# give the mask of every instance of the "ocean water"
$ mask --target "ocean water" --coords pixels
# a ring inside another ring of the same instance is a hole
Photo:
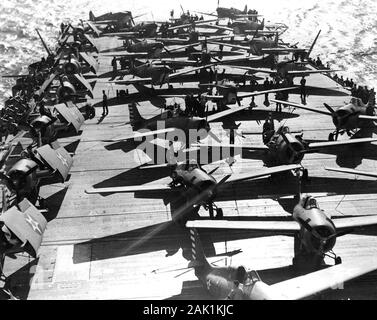
[[[262,1],[220,0],[220,6],[243,9],[247,3],[249,8],[258,10],[260,14],[264,15],[266,22],[284,22],[289,28],[288,32],[284,35],[283,40],[292,43],[299,42],[300,46],[309,47],[319,29],[323,30],[313,51],[312,57],[320,56],[323,62],[329,62],[332,68],[339,68],[343,70],[339,75],[353,78],[357,83],[377,88],[377,0],[266,0]],[[5,75],[26,72],[28,64],[38,60],[46,53],[34,29],[39,28],[42,35],[51,48],[55,43],[61,21],[77,23],[81,19],[88,19],[88,13],[91,9],[96,16],[110,11],[115,12],[125,10],[131,10],[134,16],[144,14],[144,16],[135,20],[163,21],[169,18],[170,10],[174,9],[176,18],[181,12],[181,5],[184,10],[210,12],[214,12],[217,6],[217,0],[204,1],[194,0],[162,0],[158,1],[142,0],[113,0],[109,2],[97,0],[0,0],[0,74]],[[10,89],[15,81],[11,79],[0,79],[0,106],[5,99],[10,96]]]

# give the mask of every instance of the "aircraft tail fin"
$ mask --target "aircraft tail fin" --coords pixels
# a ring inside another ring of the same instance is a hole
[[[265,25],[265,18],[263,18],[263,21],[262,19],[260,30],[263,30]]]
[[[309,58],[312,51],[314,47],[321,32],[321,31],[320,29],[312,44],[307,54],[307,58]]]
[[[95,21],[96,17],[94,15],[92,11],[90,11],[89,14],[89,20],[91,21]]]
[[[137,130],[141,128],[142,125],[145,120],[140,114],[137,108],[136,103],[132,103],[128,105],[129,111],[130,122],[133,129],[133,130]]]
[[[190,237],[192,248],[191,247],[192,263],[193,263],[195,268],[200,267],[208,266],[209,264],[205,256],[201,241],[197,229],[193,228],[190,228]]]

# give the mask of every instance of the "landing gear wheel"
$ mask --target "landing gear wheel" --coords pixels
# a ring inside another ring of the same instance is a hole
[[[341,257],[336,257],[335,260],[335,265],[338,265],[342,263],[342,261]]]
[[[330,141],[334,141],[334,134],[332,133],[330,133],[328,137],[329,142]]]

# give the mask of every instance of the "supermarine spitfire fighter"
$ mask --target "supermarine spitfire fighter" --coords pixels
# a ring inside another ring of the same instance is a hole
[[[202,206],[209,211],[210,218],[214,218],[214,208],[216,208],[218,218],[222,218],[222,210],[216,207],[214,203],[215,198],[222,188],[225,188],[235,182],[270,176],[270,175],[298,169],[301,166],[297,165],[282,166],[271,168],[266,168],[253,173],[233,174],[224,175],[220,180],[216,180],[211,174],[206,172],[195,160],[188,160],[184,162],[173,164],[165,164],[146,167],[147,168],[153,168],[170,167],[172,170],[171,176],[173,181],[169,184],[159,184],[153,183],[136,186],[101,188],[92,188],[86,189],[86,193],[90,194],[117,193],[160,190],[161,191],[183,191],[189,202],[185,204],[180,214],[182,215],[189,211],[194,207]]]
[[[377,117],[374,110],[375,106],[375,98],[372,94],[369,101],[366,105],[363,103],[360,98],[352,97],[349,103],[335,110],[325,102],[324,105],[328,111],[326,111],[287,101],[283,101],[271,99],[272,102],[283,103],[292,107],[311,111],[332,117],[333,122],[336,128],[334,132],[329,134],[329,141],[337,140],[339,135],[346,133],[350,136],[353,136],[360,129],[375,126],[373,122],[377,121]]]
[[[361,276],[377,269],[377,262],[375,258],[358,261],[353,260],[349,261],[301,276],[270,285],[262,281],[257,271],[253,270],[248,270],[243,266],[232,266],[222,267],[212,265],[207,259],[204,252],[198,231],[194,228],[190,227],[190,237],[192,244],[192,259],[189,265],[190,268],[194,268],[195,274],[209,293],[216,299],[245,300],[295,300],[307,298],[331,288],[337,288],[345,282]],[[191,226],[191,221],[186,224]],[[236,283],[238,288],[234,287]]]

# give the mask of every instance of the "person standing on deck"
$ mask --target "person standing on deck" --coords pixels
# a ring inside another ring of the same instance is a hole
[[[117,61],[116,57],[114,57],[111,62],[111,64],[113,68],[113,77],[114,79],[117,75]]]
[[[300,82],[300,96],[302,104],[306,104],[306,80],[304,76],[303,76]]]
[[[102,101],[103,111],[102,116],[104,116],[108,115],[108,105],[107,96],[104,89],[103,92],[103,103]]]

